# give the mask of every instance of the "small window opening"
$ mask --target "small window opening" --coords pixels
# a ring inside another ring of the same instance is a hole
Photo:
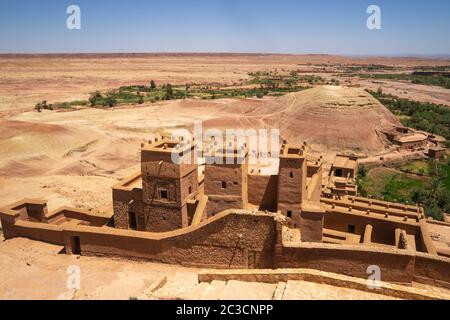
[[[137,224],[136,213],[131,211],[130,213],[129,211],[129,229],[136,230],[137,228]]]

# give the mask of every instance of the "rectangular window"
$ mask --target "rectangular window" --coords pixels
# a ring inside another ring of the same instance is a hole
[[[356,230],[356,227],[353,225],[348,225],[348,233],[350,233],[354,234]]]
[[[129,213],[129,229],[136,230],[137,228],[137,224],[136,213],[131,211]]]
[[[76,255],[81,255],[81,246],[80,237],[78,236],[73,236],[75,237],[71,237],[71,245],[72,253]]]
[[[192,187],[190,185],[189,190],[189,194],[193,193],[192,192]]]
[[[221,183],[222,189],[227,189],[227,185],[226,181],[222,181]]]
[[[287,211],[287,216],[288,218],[292,218],[292,211]]]
[[[166,200],[168,200],[168,191],[166,190],[160,190],[160,198]]]

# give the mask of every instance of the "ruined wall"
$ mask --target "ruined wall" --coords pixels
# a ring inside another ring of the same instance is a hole
[[[197,226],[162,234],[154,234],[112,229],[108,228],[70,227],[65,233],[67,251],[71,251],[70,238],[76,236],[80,238],[82,255],[119,256],[146,259],[158,262],[191,266],[225,268],[273,268],[273,252],[275,237],[275,223],[273,215],[230,214],[226,213],[221,213],[207,222],[203,222]]]
[[[268,211],[275,212],[277,208],[277,193],[278,175],[256,175],[252,174],[248,176],[248,191],[249,203],[258,206],[260,210],[264,211]]]

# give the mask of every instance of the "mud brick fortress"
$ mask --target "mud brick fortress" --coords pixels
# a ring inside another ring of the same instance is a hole
[[[380,267],[384,281],[408,284],[417,282],[450,288],[450,223],[434,221],[426,218],[422,207],[393,203],[358,197],[354,180],[357,173],[357,158],[338,155],[330,169],[326,169],[321,158],[313,159],[305,143],[298,145],[282,144],[276,173],[267,174],[249,164],[249,151],[246,144],[217,148],[208,144],[200,151],[189,141],[177,141],[165,138],[141,145],[141,171],[113,186],[112,193],[113,206],[107,212],[87,211],[65,207],[49,213],[46,201],[26,199],[0,209],[0,216],[5,238],[23,237],[64,246],[67,254],[119,257],[198,267],[233,269],[264,269],[309,268],[368,279],[367,267],[375,265]],[[174,156],[179,159],[190,157],[190,163],[173,161]],[[208,161],[208,157],[222,158],[228,161]]]

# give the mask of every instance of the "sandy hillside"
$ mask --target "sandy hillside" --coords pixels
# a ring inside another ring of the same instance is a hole
[[[354,152],[370,155],[384,151],[391,145],[379,135],[380,131],[401,124],[393,114],[365,91],[360,89],[335,86],[322,86],[263,102],[256,102],[237,105],[233,103],[227,105],[228,112],[225,117],[218,117],[205,122],[205,126],[224,128],[231,127],[254,128],[258,129],[262,127],[279,129],[282,137],[292,143],[301,143],[305,141],[309,143],[313,151],[321,153]]]

